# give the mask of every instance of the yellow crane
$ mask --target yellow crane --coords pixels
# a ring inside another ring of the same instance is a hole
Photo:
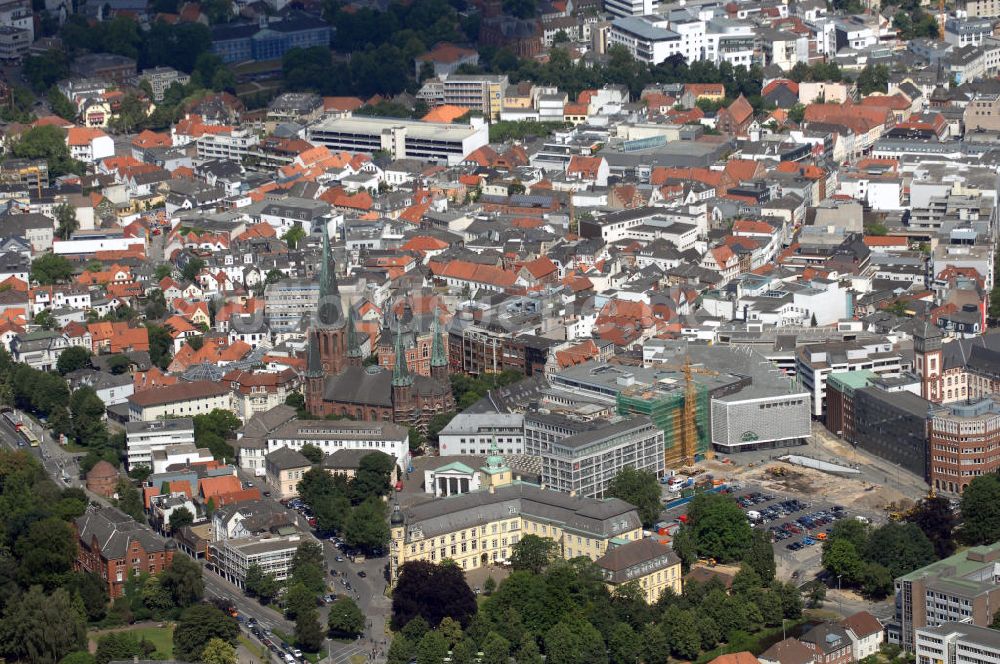
[[[698,440],[697,419],[697,386],[693,379],[693,374],[700,374],[718,376],[719,372],[709,369],[692,365],[690,357],[687,357],[683,365],[675,365],[667,363],[660,364],[661,367],[681,371],[685,379],[684,401],[683,406],[679,413],[675,412],[674,430],[680,432],[680,457],[668,454],[665,450],[665,460],[668,466],[672,466],[673,462],[680,461],[682,465],[690,465],[694,463]],[[710,444],[706,454],[706,459],[712,459],[714,456]]]

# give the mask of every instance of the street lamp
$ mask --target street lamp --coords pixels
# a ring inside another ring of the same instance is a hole
[[[843,614],[842,601],[842,594],[841,590],[842,590],[841,584],[842,574],[837,574],[838,586],[838,605],[840,613]]]

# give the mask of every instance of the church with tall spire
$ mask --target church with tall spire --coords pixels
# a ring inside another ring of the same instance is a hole
[[[447,373],[446,348],[436,310],[433,325],[433,336],[426,351],[429,358],[427,375],[411,371],[404,337],[397,319],[396,334],[390,336],[393,342],[391,369],[383,365],[366,366],[354,308],[349,306],[345,317],[334,272],[328,236],[324,232],[322,264],[320,268],[320,297],[314,322],[307,334],[307,365],[305,375],[305,406],[311,414],[321,417],[331,415],[369,421],[391,421],[425,430],[435,415],[453,410],[455,405]]]

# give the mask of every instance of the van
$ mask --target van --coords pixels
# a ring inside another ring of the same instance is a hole
[[[284,657],[284,661],[288,664],[296,664],[296,661],[293,655],[289,653],[285,653]]]
[[[748,519],[752,522],[756,522],[760,520],[761,516],[760,512],[753,510],[747,512]]]

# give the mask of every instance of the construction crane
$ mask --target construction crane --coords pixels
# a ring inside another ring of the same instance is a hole
[[[697,415],[697,386],[693,378],[694,373],[700,374],[718,376],[719,372],[702,367],[693,366],[688,356],[683,365],[674,365],[667,363],[658,364],[661,367],[681,371],[685,379],[684,402],[679,413],[675,411],[674,430],[680,432],[680,460],[684,466],[694,464],[696,450],[698,442]],[[665,462],[669,467],[674,459],[665,450]],[[705,459],[711,460],[714,456],[709,444]]]

